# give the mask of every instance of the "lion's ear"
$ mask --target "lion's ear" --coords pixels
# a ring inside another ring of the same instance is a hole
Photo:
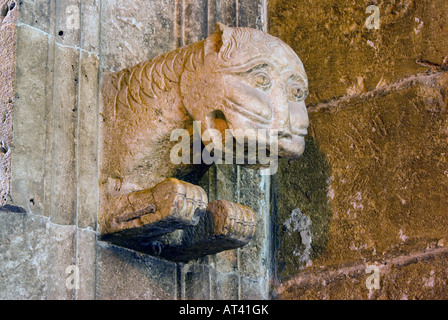
[[[233,31],[233,29],[223,24],[218,22],[216,25],[215,31],[207,37],[205,44],[205,53],[207,54],[212,52],[217,53],[219,53],[222,47],[226,47]]]
[[[227,42],[234,30],[232,27],[229,27],[219,22],[216,23],[215,32],[219,32],[222,36],[223,40],[223,43],[225,39]]]

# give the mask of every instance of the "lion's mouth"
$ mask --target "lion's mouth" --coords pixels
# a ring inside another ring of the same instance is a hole
[[[304,138],[308,132],[306,128],[295,128],[287,133],[282,132],[274,129],[269,129],[271,121],[242,107],[229,98],[225,98],[225,106],[228,110],[217,110],[210,114],[208,118],[208,128],[218,130],[224,139],[222,147],[224,151],[222,155],[224,159],[226,153],[235,161],[237,157],[237,147],[244,151],[239,153],[239,162],[234,163],[244,165],[252,165],[262,167],[270,165],[268,164],[260,164],[259,159],[287,158],[292,159],[298,158],[303,153],[304,145]],[[224,114],[225,111],[238,117],[235,122]],[[235,128],[238,123],[245,128]],[[249,159],[257,159],[251,163]],[[226,134],[229,129],[230,135]],[[253,149],[249,146],[254,145]],[[227,141],[230,137],[231,141]]]
[[[241,115],[250,121],[256,124],[256,127],[260,127],[260,129],[267,129],[271,123],[271,119],[268,119],[250,111],[233,101],[229,98],[225,98],[226,103],[226,107],[231,111],[237,113]],[[307,128],[296,128],[292,127],[291,132],[292,136],[296,136],[305,137],[308,133]],[[280,134],[279,139],[283,138]],[[271,130],[275,133],[275,129]],[[289,138],[284,138],[287,139]]]
[[[293,135],[295,135],[299,136],[304,137],[308,134],[308,130],[306,129],[294,129],[292,130],[291,130]]]
[[[229,98],[225,98],[226,103],[226,107],[228,107],[231,111],[236,112],[240,114],[249,120],[258,124],[267,125],[271,124],[271,120],[256,114],[250,111],[233,101]]]

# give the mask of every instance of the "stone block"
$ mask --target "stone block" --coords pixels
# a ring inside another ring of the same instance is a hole
[[[267,289],[267,284],[265,280],[261,278],[255,279],[247,277],[241,277],[241,295],[240,300],[260,300],[269,299],[268,293],[266,287]]]
[[[81,22],[81,0],[59,0],[55,2],[55,29],[54,36],[57,43],[67,46],[78,47],[80,46]]]
[[[219,0],[217,1],[208,1],[207,5],[208,29],[209,33],[214,31],[217,22],[225,24],[231,27],[249,27],[261,30],[263,30],[266,22],[264,19],[264,1],[226,0]]]
[[[218,21],[216,20],[217,10],[217,1],[208,1],[207,14],[207,22],[208,26],[207,28],[209,35],[211,31],[215,29],[216,23],[220,21]]]
[[[185,0],[184,3],[184,15],[183,19],[184,25],[183,25],[184,44],[186,45],[205,39],[208,35],[209,31],[213,32],[214,28],[212,30],[208,30],[207,17],[208,14],[207,9],[207,0]]]
[[[59,2],[60,1],[46,0],[23,0],[19,1],[16,1],[18,10],[18,22],[22,23],[40,30],[48,34],[53,34],[54,24],[53,17],[55,12],[54,9],[55,2]]]
[[[261,176],[259,171],[245,168],[240,168],[240,181],[239,185],[240,199],[241,204],[246,205],[253,209],[256,214],[256,233],[252,240],[245,246],[240,249],[239,270],[243,275],[254,278],[260,277],[264,277],[270,265],[270,220],[270,208],[269,204],[270,182],[270,176]]]
[[[448,299],[448,293],[446,289],[448,284],[448,267],[447,263],[448,259],[448,254],[445,250],[437,254],[428,254],[412,259],[407,260],[403,263],[398,263],[384,269],[380,284],[381,293],[374,293],[379,298],[384,298],[392,300],[444,300]]]
[[[214,269],[215,267],[217,272],[227,273],[236,271],[238,268],[238,252],[237,248],[232,250],[227,250],[220,252],[216,254],[212,257],[210,257],[210,265],[214,267]]]
[[[263,1],[255,1],[237,0],[238,4],[238,27],[247,27],[254,28],[260,30],[265,30],[266,21],[265,20],[264,4]]]
[[[230,27],[237,27],[237,6],[236,1],[232,0],[217,0],[214,7],[215,11],[211,13],[215,22],[219,22],[224,24]]]
[[[212,285],[211,288],[211,294],[210,298],[214,300],[238,300],[238,291],[239,287],[238,278],[238,273],[229,273],[225,274],[219,273],[212,273],[211,276]]]
[[[238,197],[238,168],[236,165],[228,164],[222,164],[220,165],[216,165],[214,180],[215,186],[215,195],[216,199],[232,201],[237,201]]]
[[[76,202],[76,136],[78,117],[78,96],[79,74],[79,50],[56,44],[55,49],[55,64],[54,75],[56,80],[54,84],[53,111],[53,141],[54,145],[52,163],[53,161],[52,176],[51,219],[54,223],[67,225],[70,224],[75,224]]]
[[[96,299],[107,300],[135,300],[139,299],[146,300],[161,300],[176,299],[176,289],[177,277],[176,264],[121,248],[107,245],[97,241],[97,261]]]
[[[236,165],[226,164],[214,165],[214,171],[211,175],[211,185],[210,189],[214,191],[213,195],[215,199],[221,199],[236,202],[238,202],[238,169]],[[215,267],[218,272],[223,272],[225,273],[233,271],[237,268],[238,259],[237,256],[237,250],[226,250],[215,255],[213,262]]]
[[[98,145],[97,141],[98,129],[98,76],[99,62],[96,55],[81,51],[81,63],[79,79],[80,92],[83,92],[79,97],[79,104],[77,130],[77,164],[78,170],[77,183],[78,181],[77,223],[78,227],[96,229],[96,223],[98,204],[98,166],[97,161]]]
[[[372,262],[338,271],[325,271],[306,273],[283,284],[277,289],[278,299],[295,300],[338,300],[342,299],[359,300],[447,300],[447,262],[448,255],[445,248],[413,256],[404,256],[395,258],[387,263],[380,264]],[[375,282],[372,270],[367,267],[371,265],[376,265],[378,273],[377,287],[374,286]]]
[[[49,256],[50,272],[48,279],[48,292],[47,299],[54,300],[73,300],[75,297],[76,286],[75,288],[75,278],[72,282],[70,277],[75,275],[67,267],[76,266],[76,226],[58,225],[49,222],[49,227],[50,247],[47,248]]]
[[[182,270],[184,282],[184,295],[183,299],[190,300],[206,300],[210,299],[210,268],[206,265],[195,263],[186,264]]]
[[[112,3],[102,2],[101,43],[102,48],[101,52],[104,63],[103,67],[107,70],[117,71],[137,64],[148,59],[159,55],[176,48],[177,40],[173,35],[175,34],[176,16],[176,2],[173,0],[147,0],[136,2],[132,2],[121,0],[117,0]]]
[[[51,216],[53,184],[51,182],[53,178],[53,151],[55,146],[54,143],[54,126],[53,97],[55,78],[54,79],[55,61],[55,41],[54,37],[50,36],[49,41],[47,64],[47,74],[49,75],[46,80],[46,113],[45,117],[46,121],[46,142],[44,162],[44,182],[43,189],[44,193],[43,210],[43,215],[48,217]]]
[[[80,47],[83,49],[96,54],[99,55],[100,43],[100,39],[99,35],[100,31],[100,0],[88,0],[81,2],[81,40]]]
[[[49,229],[45,218],[23,213],[0,211],[0,222],[1,226],[0,231],[0,299],[5,300],[33,300],[46,299],[49,288],[47,279],[50,273],[50,257],[48,249],[51,245],[50,238],[48,234]]]
[[[96,235],[94,231],[83,229],[77,229],[76,237],[77,241],[76,246],[77,246],[76,255],[76,265],[79,269],[79,288],[75,291],[77,300],[93,300],[95,297],[95,283],[96,249]]]
[[[0,59],[2,62],[0,65],[0,87],[2,90],[0,93],[0,176],[0,207],[6,204],[9,193],[11,170],[11,152],[13,131],[13,114],[14,92],[15,59],[16,45],[16,28],[14,23],[0,24]]]
[[[47,82],[52,78],[47,67],[49,48],[48,35],[25,25],[19,25],[17,29],[17,42],[15,80],[13,149],[11,168],[11,196],[13,204],[20,206],[30,212],[42,214],[43,210],[44,194],[43,185],[44,163],[46,148],[46,128]]]

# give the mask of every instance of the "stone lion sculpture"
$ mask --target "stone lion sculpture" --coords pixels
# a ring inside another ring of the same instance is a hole
[[[263,32],[249,28],[232,28],[218,23],[215,31],[204,40],[169,52],[129,68],[104,76],[102,80],[100,172],[100,198],[99,229],[103,239],[149,253],[155,250],[153,239],[180,229],[187,229],[198,224],[200,218],[208,221],[207,228],[201,230],[194,240],[179,240],[183,245],[183,252],[178,245],[164,244],[155,248],[156,253],[174,260],[187,260],[192,257],[216,252],[244,245],[253,236],[255,228],[255,216],[251,208],[221,199],[208,203],[205,191],[194,183],[207,169],[209,165],[186,163],[174,164],[170,157],[171,150],[177,142],[170,139],[173,130],[183,129],[192,134],[199,122],[201,130],[222,133],[226,130],[243,129],[266,129],[266,135],[260,135],[256,137],[258,143],[263,142],[268,148],[274,140],[279,141],[275,156],[295,159],[303,153],[305,144],[304,137],[307,133],[308,117],[305,102],[308,90],[308,83],[303,64],[291,48],[279,39]],[[190,247],[185,249],[187,241]]]

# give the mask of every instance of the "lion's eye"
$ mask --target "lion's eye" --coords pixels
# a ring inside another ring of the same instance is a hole
[[[271,78],[266,73],[262,72],[258,72],[253,76],[253,80],[256,85],[264,89],[266,89],[270,87],[271,83]]]
[[[288,89],[290,97],[294,100],[298,101],[302,101],[305,100],[308,94],[308,93],[307,89],[303,88],[298,84],[292,84]]]

